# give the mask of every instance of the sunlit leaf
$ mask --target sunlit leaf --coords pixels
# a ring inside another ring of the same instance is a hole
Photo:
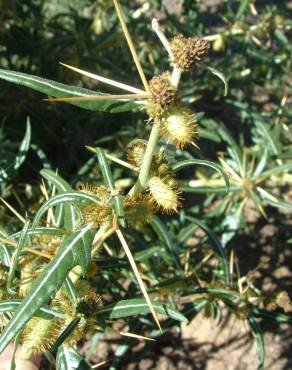
[[[99,94],[95,91],[68,85],[36,76],[14,71],[0,69],[0,78],[13,83],[31,88],[32,89],[53,97],[61,98],[66,97],[73,97],[90,96]],[[137,105],[135,103],[122,101],[104,101],[92,100],[90,101],[77,101],[67,102],[69,103],[85,109],[96,111],[105,111],[113,113],[137,109]],[[50,103],[42,103],[46,105]],[[60,105],[64,103],[56,103]],[[101,94],[99,95],[107,95],[105,94]]]

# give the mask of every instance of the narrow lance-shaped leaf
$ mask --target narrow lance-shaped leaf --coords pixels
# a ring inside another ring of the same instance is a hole
[[[58,215],[62,214],[62,211],[64,211],[64,215],[63,219],[64,227],[68,230],[74,230],[76,226],[80,220],[80,214],[77,209],[73,205],[69,204],[60,204],[58,211]],[[41,175],[52,184],[55,186],[59,193],[62,193],[74,191],[74,190],[63,178],[52,171],[48,169],[42,169],[40,172]],[[58,220],[58,224],[61,222],[62,218]]]
[[[21,166],[25,159],[27,154],[27,152],[30,146],[31,136],[31,126],[29,117],[28,116],[26,123],[26,132],[24,137],[21,143],[19,148],[19,152],[16,157],[15,159],[14,168],[16,170]]]
[[[97,197],[95,196],[79,192],[68,192],[60,194],[59,194],[48,199],[40,208],[35,216],[32,226],[34,228],[37,224],[45,212],[52,207],[53,207],[62,203],[93,202],[98,204],[99,202]]]
[[[59,347],[56,360],[56,370],[88,370],[92,369],[90,365],[83,359],[83,357],[72,348],[66,346],[66,347],[62,345],[62,346]]]
[[[58,349],[62,344],[72,333],[76,328],[80,322],[81,317],[79,316],[72,320],[62,332],[56,340],[50,350],[52,353],[57,352]]]
[[[173,260],[178,269],[178,271],[182,271],[182,270],[178,254],[176,250],[176,247],[171,238],[164,223],[156,216],[154,216],[151,220],[150,224],[153,229],[156,233],[160,241],[162,241],[166,246],[169,252],[169,253],[173,258]]]
[[[150,313],[150,309],[145,299],[139,298],[132,299],[122,300],[114,304],[104,307],[98,311],[98,315],[104,315],[110,318],[110,319],[126,317],[142,314],[146,314]],[[186,317],[176,310],[167,306],[167,305],[152,301],[152,306],[156,312],[164,315],[176,320],[183,322],[188,322]]]
[[[65,235],[65,230],[57,227],[51,227],[47,226],[49,227],[43,227],[29,228],[27,231],[27,235],[30,236],[45,235],[49,235],[59,237],[61,237]],[[21,231],[9,236],[10,241],[11,240],[14,240],[20,237],[21,233]]]
[[[17,246],[17,247],[12,257],[11,263],[8,275],[7,282],[7,291],[12,295],[16,294],[16,290],[15,292],[12,288],[11,289],[15,273],[20,255],[21,251],[24,246],[30,222],[28,221],[27,221],[24,226],[21,232]]]
[[[77,97],[97,95],[98,92],[78,87],[68,85],[36,76],[9,70],[0,69],[0,78],[13,83],[31,88],[32,89],[48,95],[59,98],[68,97]],[[73,101],[68,103],[78,106],[78,107],[94,111],[105,111],[113,113],[137,109],[137,105],[133,102],[117,101],[104,101],[92,100],[90,101]],[[100,94],[101,95],[107,95],[105,94]]]
[[[262,370],[264,369],[265,351],[265,347],[262,333],[252,314],[250,313],[247,320],[253,333],[254,334],[257,345],[258,351],[258,370]]]
[[[63,318],[63,315],[59,312],[57,310],[45,305],[41,305],[43,306],[36,312],[35,311],[35,316],[41,317],[46,319]],[[0,311],[1,313],[10,312],[15,312],[22,304],[22,300],[20,299],[16,299],[10,300],[12,299],[9,300],[0,302]]]
[[[123,201],[122,197],[118,194],[116,190],[114,181],[110,167],[107,159],[104,152],[101,148],[96,148],[96,152],[98,159],[99,164],[102,174],[105,183],[107,187],[111,192],[113,197],[113,203],[116,215],[117,215],[119,221],[124,228],[125,226],[125,217],[124,212]]]
[[[226,78],[223,73],[222,73],[215,68],[208,66],[204,66],[216,76],[221,79],[221,80],[224,84],[224,96],[227,96],[228,92],[228,82]]]
[[[213,231],[209,229],[209,227],[200,221],[192,217],[186,216],[186,219],[193,221],[196,224],[207,234],[212,244],[214,251],[218,256],[220,258],[222,267],[223,275],[227,283],[228,285],[229,283],[230,278],[229,276],[228,261],[225,249],[224,249],[216,235]]]
[[[226,192],[228,192],[229,188],[229,179],[227,175],[220,165],[217,164],[213,162],[207,160],[189,159],[190,160],[186,160],[179,162],[172,166],[172,170],[176,172],[186,167],[193,165],[199,165],[211,168],[217,172],[221,175],[225,183],[226,187]]]
[[[63,283],[68,274],[73,267],[80,265],[85,274],[90,261],[91,246],[93,239],[93,233],[91,229],[91,223],[80,230],[65,238],[62,243],[55,256],[46,267],[36,280],[28,294],[23,300],[21,305],[16,311],[12,318],[4,329],[0,338],[0,354],[11,340],[35,314],[41,307],[45,303],[56,293]]]

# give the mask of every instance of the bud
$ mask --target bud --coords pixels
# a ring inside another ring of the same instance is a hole
[[[184,148],[188,143],[192,143],[196,138],[198,133],[197,130],[196,118],[192,111],[186,108],[181,107],[177,107],[172,109],[168,116],[164,118],[162,126],[161,133],[166,140],[170,143],[176,145],[177,148]]]
[[[208,41],[201,38],[186,38],[181,35],[178,35],[173,38],[170,44],[170,46],[173,56],[173,63],[179,68],[184,71],[188,71],[195,67],[197,63],[202,61],[202,59],[207,55],[210,46]]]
[[[160,178],[155,176],[149,179],[149,191],[153,201],[155,205],[157,205],[164,213],[171,214],[177,212],[178,207],[181,205],[180,199],[181,199],[180,192],[174,180],[170,181],[170,179],[166,178],[163,180]]]

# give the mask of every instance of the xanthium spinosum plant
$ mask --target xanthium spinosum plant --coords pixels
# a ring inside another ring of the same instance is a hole
[[[21,359],[30,359],[35,353],[42,354],[48,351],[56,358],[56,369],[71,368],[72,363],[91,368],[77,352],[77,345],[85,336],[107,331],[142,340],[152,340],[177,322],[190,322],[200,310],[208,317],[218,317],[223,304],[240,319],[247,321],[256,339],[259,350],[259,368],[263,368],[264,358],[263,339],[255,317],[266,317],[282,322],[290,322],[291,300],[285,291],[264,298],[249,276],[240,277],[239,270],[235,280],[231,272],[237,258],[232,251],[229,261],[226,251],[214,233],[202,222],[182,212],[178,215],[190,224],[178,234],[175,244],[159,215],[176,215],[183,207],[183,191],[176,177],[177,171],[196,164],[216,171],[228,193],[229,181],[237,187],[228,194],[226,209],[238,198],[242,209],[248,197],[257,203],[254,193],[272,198],[260,185],[265,179],[264,165],[255,168],[253,159],[249,167],[244,156],[243,170],[234,168],[222,157],[221,165],[205,160],[198,160],[189,156],[187,160],[173,163],[169,158],[172,150],[181,151],[190,147],[198,149],[198,115],[182,102],[179,86],[182,74],[202,67],[210,47],[207,38],[175,35],[169,42],[156,19],[152,20],[152,28],[168,54],[171,71],[164,71],[147,81],[118,2],[113,1],[124,34],[144,88],[144,90],[64,64],[68,68],[83,75],[123,90],[125,94],[99,94],[80,88],[73,88],[37,77],[9,71],[3,72],[3,78],[26,85],[49,95],[48,102],[69,102],[77,105],[92,104],[102,107],[106,104],[124,104],[147,115],[145,125],[151,130],[148,140],[139,137],[129,143],[125,161],[98,147],[86,147],[96,155],[103,183],[80,183],[76,191],[55,171],[43,169],[40,174],[51,184],[49,190],[43,181],[41,188],[45,200],[32,221],[26,220],[3,200],[24,224],[22,230],[11,235],[1,235],[0,243],[4,252],[0,269],[1,323],[0,352],[15,338],[15,345],[22,344]],[[198,227],[210,238],[212,246],[203,259],[191,266],[192,252],[186,249],[184,243]],[[128,191],[121,191],[110,166],[110,161],[135,175],[135,182],[127,184]],[[211,71],[222,79],[227,91],[227,83],[221,73],[208,66]],[[117,329],[111,324],[123,320],[123,330]],[[140,243],[146,247],[133,253],[132,247]],[[271,310],[281,307],[287,314],[274,314]],[[110,266],[103,276],[103,263]],[[153,320],[142,316],[151,313]],[[122,280],[128,284],[129,289],[123,287]],[[263,208],[258,206],[259,211],[264,214]]]

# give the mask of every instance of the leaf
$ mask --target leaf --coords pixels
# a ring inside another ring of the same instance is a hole
[[[240,0],[240,5],[236,14],[235,19],[237,20],[241,19],[245,12],[250,2],[250,0]]]
[[[125,226],[125,217],[123,204],[123,200],[122,196],[118,195],[118,193],[115,187],[115,185],[111,170],[107,159],[103,150],[102,149],[97,147],[96,149],[96,153],[98,158],[99,165],[101,170],[104,181],[107,187],[111,192],[113,197],[113,203],[116,215],[117,215],[119,221],[124,228]]]
[[[30,147],[31,135],[31,126],[29,117],[28,116],[26,123],[26,132],[24,137],[21,143],[19,148],[19,152],[16,157],[15,159],[14,168],[16,170],[21,166],[25,159],[29,148]]]
[[[27,221],[24,226],[19,237],[18,243],[15,251],[12,256],[11,261],[10,267],[7,280],[7,290],[9,294],[13,295],[17,294],[15,290],[11,288],[15,275],[15,273],[20,255],[22,249],[23,249],[27,235],[27,232],[29,227],[30,221]]]
[[[93,202],[99,204],[98,199],[96,196],[90,195],[85,193],[77,192],[68,192],[60,194],[59,194],[52,197],[47,200],[39,209],[35,216],[32,226],[34,228],[39,221],[42,216],[46,212],[52,207],[53,207],[62,203],[75,203],[84,201],[87,202]]]
[[[286,170],[292,170],[292,162],[277,166],[269,170],[267,170],[261,173],[260,178],[268,178],[272,175],[280,173],[285,171]]]
[[[230,280],[229,274],[228,261],[228,260],[225,249],[224,249],[216,235],[207,225],[197,219],[196,219],[192,217],[186,216],[186,219],[193,221],[196,224],[207,234],[211,242],[214,251],[221,261],[221,266],[223,271],[223,275],[227,283],[228,285]]]
[[[237,292],[225,289],[217,288],[197,288],[197,289],[190,291],[189,294],[207,294],[211,296],[220,298],[221,299],[229,301],[231,303],[237,302],[237,301],[241,299],[240,295]]]
[[[221,79],[221,80],[224,84],[224,96],[227,96],[228,92],[228,82],[226,78],[223,73],[222,73],[216,69],[212,67],[205,65],[206,68],[212,73],[216,76]]]
[[[13,83],[31,88],[32,89],[56,98],[88,96],[96,95],[99,94],[95,91],[68,85],[46,79],[36,76],[9,70],[0,69],[0,78]],[[129,111],[137,109],[137,104],[132,102],[118,101],[102,101],[93,100],[89,101],[77,101],[67,103],[72,104],[82,108],[94,111],[104,111],[114,113],[125,111]],[[107,95],[105,94],[100,94],[101,95]]]
[[[292,316],[291,314],[287,314],[276,312],[272,312],[262,309],[260,309],[256,307],[251,305],[249,308],[253,315],[256,317],[262,318],[274,321],[280,324],[283,323],[287,323],[292,324]]]
[[[76,226],[81,219],[80,214],[76,208],[72,205],[68,204],[59,206],[64,208],[59,209],[59,216],[64,210],[64,215],[58,221],[58,226],[62,222],[62,218],[64,222],[64,227],[68,230],[74,230]],[[48,169],[42,169],[40,172],[41,175],[52,184],[55,186],[59,193],[63,193],[73,191],[75,190],[61,177],[54,172]]]
[[[42,305],[42,306],[39,310],[35,312],[35,316],[42,317],[48,319],[59,318],[63,318],[63,315],[59,312],[57,310],[53,309],[48,306],[44,305]],[[14,300],[1,301],[0,304],[0,312],[15,312],[22,304],[22,300],[18,299],[14,299]]]
[[[265,145],[271,149],[271,151],[274,155],[278,155],[279,153],[279,149],[278,151],[277,145],[274,140],[274,137],[269,127],[260,120],[262,119],[254,118],[253,122],[254,122],[258,129],[264,139],[264,141]]]
[[[28,294],[23,300],[21,305],[16,311],[14,315],[3,331],[0,338],[0,354],[11,340],[35,314],[41,307],[45,303],[56,293],[63,283],[69,272],[75,266],[79,265],[85,274],[90,261],[91,246],[93,238],[93,234],[91,229],[91,225],[86,225],[85,227],[69,236],[65,237],[56,254],[36,280]]]
[[[52,346],[50,350],[53,353],[57,351],[58,349],[62,344],[73,332],[76,328],[80,322],[81,317],[79,316],[72,320],[62,332],[56,340],[54,344]]]
[[[55,227],[51,227],[47,226],[49,227],[39,227],[31,228],[27,230],[27,234],[28,236],[45,235],[50,235],[54,236],[61,237],[65,235],[65,231],[63,229]],[[14,240],[20,237],[21,233],[21,231],[9,236],[9,237],[10,240]]]
[[[247,320],[254,335],[256,340],[258,351],[258,370],[262,370],[264,369],[265,351],[265,347],[262,333],[253,316],[253,315],[250,314],[247,319]]]
[[[77,300],[76,290],[74,285],[72,281],[68,275],[65,280],[63,284],[63,287],[65,291],[66,291],[69,298],[74,302],[78,301]]]
[[[226,186],[226,194],[229,190],[229,179],[227,175],[220,165],[217,164],[211,161],[206,160],[190,159],[179,162],[172,166],[172,170],[176,172],[180,170],[185,167],[187,167],[193,165],[199,165],[208,167],[213,169],[219,173],[222,176]]]
[[[283,208],[292,209],[292,204],[284,201],[280,200],[261,187],[257,187],[257,190],[258,192],[264,200],[265,200],[272,206],[279,208]]]
[[[152,217],[152,218],[150,222],[150,226],[151,226],[158,236],[159,240],[164,244],[165,244],[171,256],[172,256],[176,266],[179,270],[179,271],[183,271],[182,270],[178,254],[177,255],[176,247],[173,242],[168,232],[166,227],[162,221],[156,216]]]
[[[11,262],[11,257],[12,253],[10,248],[9,248],[3,243],[1,243],[0,246],[0,259],[4,266],[9,267]]]
[[[252,175],[252,179],[254,180],[261,174],[265,167],[267,163],[268,156],[268,152],[266,148],[264,148],[263,153],[261,157],[259,162],[258,162],[257,166],[254,171]]]
[[[63,345],[59,347],[56,360],[56,370],[90,370],[91,366],[81,357],[81,355],[72,348],[66,346],[65,348]]]
[[[103,307],[102,309],[98,311],[98,315],[102,315],[106,314],[107,317],[111,319],[133,316],[133,315],[146,314],[150,313],[149,307],[145,299],[141,298],[135,298],[133,299],[122,300],[114,304],[107,306]],[[183,322],[188,322],[187,318],[178,311],[163,304],[157,303],[159,302],[152,301],[152,305],[155,311],[156,312],[164,315],[175,320]]]

